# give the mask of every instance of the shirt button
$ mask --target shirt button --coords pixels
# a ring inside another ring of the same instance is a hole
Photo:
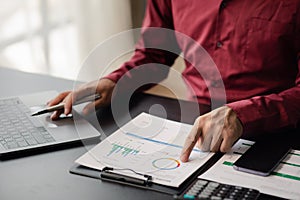
[[[222,1],[220,7],[222,9],[224,9],[226,6],[226,2],[224,1]]]
[[[220,48],[223,46],[222,42],[218,41],[220,42],[217,42],[217,47]]]

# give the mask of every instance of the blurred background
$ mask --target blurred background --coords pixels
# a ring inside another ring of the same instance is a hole
[[[74,80],[78,78],[80,68],[84,60],[93,49],[99,44],[113,35],[129,29],[141,27],[146,5],[146,0],[38,0],[0,0],[0,67],[5,67],[32,73],[45,74],[57,77]],[[166,85],[173,85],[176,81],[180,92],[176,92],[178,98],[186,98],[186,88],[182,80],[178,75],[183,70],[184,66],[182,59],[177,59],[175,66],[176,73],[171,72],[167,80],[163,82]],[[174,94],[164,87],[159,86],[152,88],[149,92],[174,98]],[[112,64],[111,72],[132,55],[125,55]],[[79,78],[82,81],[89,81],[94,80],[95,72],[90,71]]]
[[[141,27],[146,1],[144,0],[44,0],[0,0],[1,4],[0,9],[0,67],[7,67],[29,72],[45,74],[68,79],[75,79],[81,64],[90,51],[97,45],[109,37],[120,32],[133,28]]]

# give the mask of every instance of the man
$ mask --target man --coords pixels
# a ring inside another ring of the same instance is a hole
[[[205,150],[227,152],[235,141],[244,134],[249,134],[259,131],[267,132],[286,127],[296,127],[300,118],[300,75],[299,71],[300,41],[300,0],[229,0],[225,1],[217,0],[206,1],[202,0],[151,0],[148,4],[143,25],[142,36],[142,42],[151,42],[144,38],[151,34],[147,27],[156,27],[170,29],[184,34],[192,38],[206,50],[215,62],[222,79],[226,94],[226,104],[196,119],[192,130],[185,143],[182,153],[181,160],[187,162],[193,147],[197,144],[200,149]],[[112,97],[112,92],[120,78],[125,77],[129,80],[135,78],[128,71],[144,64],[155,63],[171,66],[177,57],[174,53],[156,49],[137,48],[133,57],[114,72],[97,82],[92,82],[85,85],[73,92],[66,92],[61,94],[48,104],[53,105],[62,101],[66,102],[64,114],[70,113],[72,101],[88,94],[93,89],[103,97],[88,106],[82,111],[87,114],[91,108],[109,104]],[[209,81],[203,79],[191,63],[187,62],[183,75],[195,93],[194,97],[200,103],[211,104],[209,89],[221,87],[220,81],[212,74]],[[177,40],[176,48],[185,54],[194,57],[191,47],[183,42]],[[158,45],[170,43],[177,39],[175,35],[160,35],[160,39],[154,40]],[[52,115],[52,119],[57,119],[61,112],[57,112]],[[166,73],[158,76],[156,80],[161,80],[166,77]],[[157,66],[152,66],[153,69],[159,71]]]

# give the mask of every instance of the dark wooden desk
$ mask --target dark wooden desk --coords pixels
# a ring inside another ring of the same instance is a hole
[[[143,200],[152,199],[173,199],[171,195],[164,194],[117,184],[102,181],[90,178],[70,174],[68,170],[73,164],[75,160],[87,151],[84,146],[73,146],[75,147],[65,148],[55,151],[45,152],[41,154],[32,155],[15,159],[0,161],[0,200],[29,199],[52,199],[87,199],[85,200],[93,199],[114,200],[118,199],[127,200],[139,199]],[[10,96],[48,90],[55,90],[60,91],[72,88],[73,81],[70,81],[46,76],[30,74],[2,68],[0,68],[1,92],[0,97]],[[130,100],[130,111],[132,118],[143,111],[148,112],[152,107],[151,113],[160,116],[166,113],[169,119],[178,120],[189,123],[193,123],[198,114],[194,109],[193,103],[187,102],[181,102],[179,107],[179,101],[166,98],[143,94],[137,94]],[[108,134],[119,128],[112,121],[112,117],[109,109],[102,109],[97,112],[102,131]],[[201,107],[200,110],[202,114],[207,111],[208,107]],[[96,128],[100,125],[95,121],[90,121]],[[185,109],[189,111],[183,116],[181,110]],[[300,142],[294,140],[293,148]],[[158,106],[152,106],[157,104],[163,106],[165,110]],[[124,106],[120,100],[119,106]],[[268,199],[271,197],[262,196]],[[178,108],[183,105],[182,109]],[[293,143],[290,139],[291,144]]]
[[[154,199],[172,199],[172,196],[117,184],[115,184],[85,177],[70,174],[68,170],[73,165],[75,160],[87,151],[83,146],[75,146],[75,147],[48,152],[15,159],[0,161],[0,199],[3,200],[32,200],[37,199],[41,200],[66,199],[74,200],[79,199],[92,200],[113,200],[120,199],[124,200],[141,199],[147,200]],[[0,68],[0,86],[1,90],[0,97],[12,96],[16,95],[49,90],[55,90],[59,91],[72,89],[73,81],[66,80],[40,75],[30,74],[3,68]]]

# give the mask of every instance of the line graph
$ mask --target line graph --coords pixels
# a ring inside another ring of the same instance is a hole
[[[126,134],[125,132],[126,135],[136,138],[143,140],[145,140],[149,142],[155,143],[167,146],[169,146],[182,149],[184,147],[181,145],[179,145],[166,142],[157,140],[151,138],[143,137],[139,135],[132,133],[127,132]],[[197,152],[201,152],[202,154],[202,151],[198,149],[194,148],[193,151]]]

